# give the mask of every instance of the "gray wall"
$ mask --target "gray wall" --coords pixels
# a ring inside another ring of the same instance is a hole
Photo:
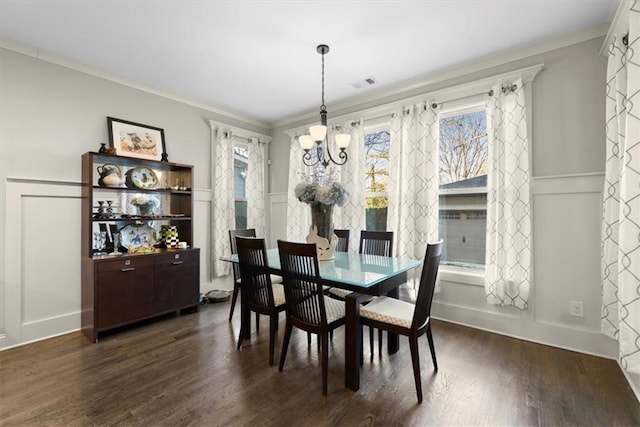
[[[211,225],[211,130],[206,120],[210,119],[260,133],[269,133],[264,127],[232,118],[34,57],[27,50],[25,54],[2,48],[0,52],[0,294],[0,348],[70,331],[79,328],[80,292],[80,205],[81,155],[85,152],[98,150],[99,144],[108,140],[106,116],[110,116],[163,128],[170,161],[194,165],[195,213],[194,235],[195,245],[201,248],[201,291],[214,289],[210,266]]]

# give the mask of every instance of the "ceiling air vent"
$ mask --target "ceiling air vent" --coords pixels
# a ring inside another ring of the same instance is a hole
[[[353,83],[351,84],[354,88],[358,89],[372,85],[376,84],[376,80],[372,77],[368,77]]]

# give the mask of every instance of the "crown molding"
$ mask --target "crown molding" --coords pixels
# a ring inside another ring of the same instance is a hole
[[[425,93],[430,92],[429,88],[437,84],[494,67],[591,40],[605,36],[609,24],[603,24],[559,37],[512,49],[474,61],[453,66],[443,70],[428,74],[377,90],[373,90],[365,94],[349,98],[343,101],[327,105],[329,111],[335,112],[334,117],[343,116],[349,111],[360,109],[366,105],[388,103],[411,97],[409,93],[421,90]],[[317,121],[317,111],[310,111],[276,121],[270,123],[272,129]]]
[[[266,129],[270,129],[270,123],[245,116],[241,114],[203,103],[165,91],[137,82],[133,81],[91,66],[40,49],[35,47],[26,45],[8,38],[1,37],[0,40],[0,48],[28,56],[73,70],[103,79],[152,94],[198,108],[227,118],[254,126]]]
[[[629,4],[627,0],[618,0],[616,6],[613,10],[613,16],[610,20],[611,24],[610,25],[604,41],[600,50],[600,55],[606,57],[609,53],[609,46],[615,36],[626,33],[628,31],[629,13]]]

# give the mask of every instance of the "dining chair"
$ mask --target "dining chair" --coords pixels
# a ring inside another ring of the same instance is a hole
[[[230,308],[229,321],[231,321],[233,316],[238,294],[241,289],[241,276],[239,264],[233,262],[233,277],[234,285],[231,304]],[[253,228],[249,229],[243,229],[229,230],[231,254],[237,254],[236,237],[256,237],[256,230]],[[271,279],[272,283],[282,283],[282,277],[271,275]],[[259,331],[259,314],[256,312],[256,330]]]
[[[273,366],[274,358],[275,336],[278,327],[278,314],[286,309],[285,302],[284,289],[282,284],[272,284],[271,276],[268,270],[268,264],[265,240],[260,238],[253,238],[236,236],[236,242],[242,282],[242,300],[243,308],[259,314],[269,316],[270,322],[269,349],[269,364]],[[246,322],[242,321],[237,347],[241,347],[246,326]]]
[[[391,257],[393,253],[393,241],[394,233],[390,231],[372,231],[362,230],[360,235],[359,252],[361,254]],[[344,300],[349,291],[337,288],[332,288],[328,290],[332,297]],[[370,344],[370,349],[371,357],[373,357],[373,327],[369,329]],[[382,330],[378,331],[378,339],[379,353],[382,354]],[[366,304],[371,300],[364,300],[362,304]]]
[[[342,252],[348,252],[349,245],[350,231],[349,229],[334,229],[334,233],[338,238],[338,242],[336,246],[335,251]]]
[[[285,298],[286,302],[286,326],[282,349],[280,357],[279,370],[283,371],[287,351],[292,332],[294,326],[305,331],[316,334],[321,337],[322,393],[327,395],[329,332],[345,323],[345,302],[329,298],[324,295],[319,269],[317,250],[315,244],[289,242],[278,240],[281,269],[283,273]]]
[[[236,263],[232,263],[234,285],[232,298],[229,317],[229,321],[231,321],[233,316],[236,303],[241,284],[241,279],[240,266]],[[231,254],[237,254],[236,236],[245,237],[256,237],[256,232],[254,228],[249,229],[243,229],[229,230]],[[256,319],[256,325],[258,328],[258,319]]]
[[[418,348],[418,338],[426,333],[433,363],[436,373],[438,368],[430,321],[430,313],[442,250],[443,242],[441,240],[427,246],[417,297],[415,304],[384,296],[376,297],[366,305],[360,307],[360,325],[366,325],[397,334],[408,336],[409,340],[416,390],[419,404],[423,401]]]

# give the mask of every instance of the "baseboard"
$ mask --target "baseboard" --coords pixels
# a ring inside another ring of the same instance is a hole
[[[640,404],[640,375],[631,374],[621,367],[618,359],[618,364],[620,368],[635,396]]]

